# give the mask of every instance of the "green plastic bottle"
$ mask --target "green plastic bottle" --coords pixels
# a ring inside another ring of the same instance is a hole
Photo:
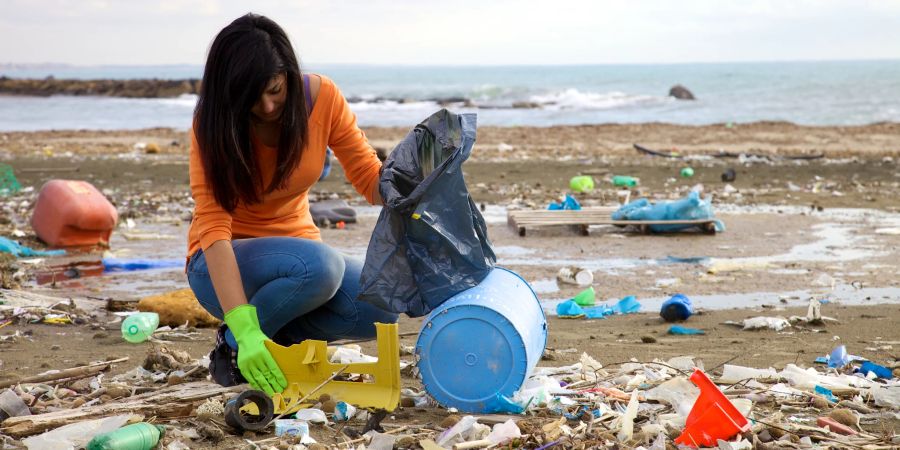
[[[151,450],[156,446],[165,429],[166,428],[142,422],[125,426],[117,430],[96,436],[87,444],[86,450]]]
[[[158,327],[159,321],[159,315],[154,312],[140,312],[128,316],[123,322],[121,328],[123,338],[127,341],[133,343],[139,343],[148,339]]]
[[[638,185],[638,179],[630,176],[626,176],[616,175],[618,176],[613,176],[612,181],[615,186],[624,186],[633,187]]]
[[[689,178],[693,176],[694,172],[693,168],[689,167],[685,167],[681,169],[680,173],[681,177],[685,178]]]

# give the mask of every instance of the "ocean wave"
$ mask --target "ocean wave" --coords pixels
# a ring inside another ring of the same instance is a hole
[[[531,95],[529,101],[539,107],[545,109],[563,110],[567,109],[590,110],[596,110],[613,109],[632,106],[653,106],[666,104],[675,100],[671,97],[663,96],[638,95],[615,91],[602,93],[592,92],[582,92],[572,87],[564,90],[542,95]]]

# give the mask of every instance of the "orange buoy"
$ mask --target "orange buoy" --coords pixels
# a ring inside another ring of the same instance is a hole
[[[112,232],[116,224],[118,216],[116,209],[101,192],[88,182],[71,180],[57,180],[50,180],[41,188],[31,220],[31,225],[40,239],[51,246],[87,246],[101,244],[108,244]]]

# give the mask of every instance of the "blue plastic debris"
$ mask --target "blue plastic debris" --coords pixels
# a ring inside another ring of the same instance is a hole
[[[601,319],[606,317],[606,316],[615,314],[615,311],[610,307],[606,305],[599,305],[593,307],[583,308],[586,318],[591,319]]]
[[[700,329],[684,327],[676,325],[672,325],[668,330],[668,334],[677,335],[704,335],[705,331]]]
[[[484,408],[484,413],[493,414],[522,414],[525,410],[525,408],[507,397],[499,393],[494,397],[486,402]]]
[[[561,202],[553,202],[548,205],[548,210],[580,210],[581,206],[579,202],[570,194],[566,194],[564,200]]]
[[[635,296],[627,296],[618,301],[612,308],[615,313],[621,314],[625,314],[636,313],[640,311],[641,305],[636,299]]]
[[[39,256],[51,256],[62,255],[66,253],[65,250],[49,250],[47,251],[37,250],[24,246],[17,242],[5,237],[0,237],[0,252],[5,253],[9,253],[17,257],[26,256],[24,257]]]
[[[692,303],[689,298],[682,294],[676,294],[664,302],[661,306],[660,314],[663,319],[668,322],[681,321],[688,319],[693,313]]]
[[[572,300],[567,300],[557,305],[557,315],[560,317],[580,317],[585,315],[585,313],[581,306]]]
[[[109,272],[118,272],[157,269],[175,268],[184,267],[185,263],[183,259],[162,259],[158,260],[150,259],[130,259],[108,258],[103,258],[102,261],[104,267],[104,271]]]
[[[892,379],[893,375],[892,370],[888,368],[868,361],[864,361],[859,369],[859,372],[867,376],[871,372],[875,373],[876,378],[887,379]]]
[[[815,393],[819,394],[826,398],[829,402],[836,403],[840,400],[835,396],[833,395],[832,391],[820,385],[815,385]]]

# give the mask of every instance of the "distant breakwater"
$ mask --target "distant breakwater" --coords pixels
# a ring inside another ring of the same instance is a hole
[[[131,79],[127,80],[113,79],[84,80],[78,79],[56,79],[52,77],[41,79],[25,79],[11,78],[3,76],[0,80],[0,95],[43,96],[61,95],[80,96],[102,96],[132,98],[166,98],[177,97],[184,94],[198,94],[200,86],[200,79],[183,79],[179,80],[161,79]]]

